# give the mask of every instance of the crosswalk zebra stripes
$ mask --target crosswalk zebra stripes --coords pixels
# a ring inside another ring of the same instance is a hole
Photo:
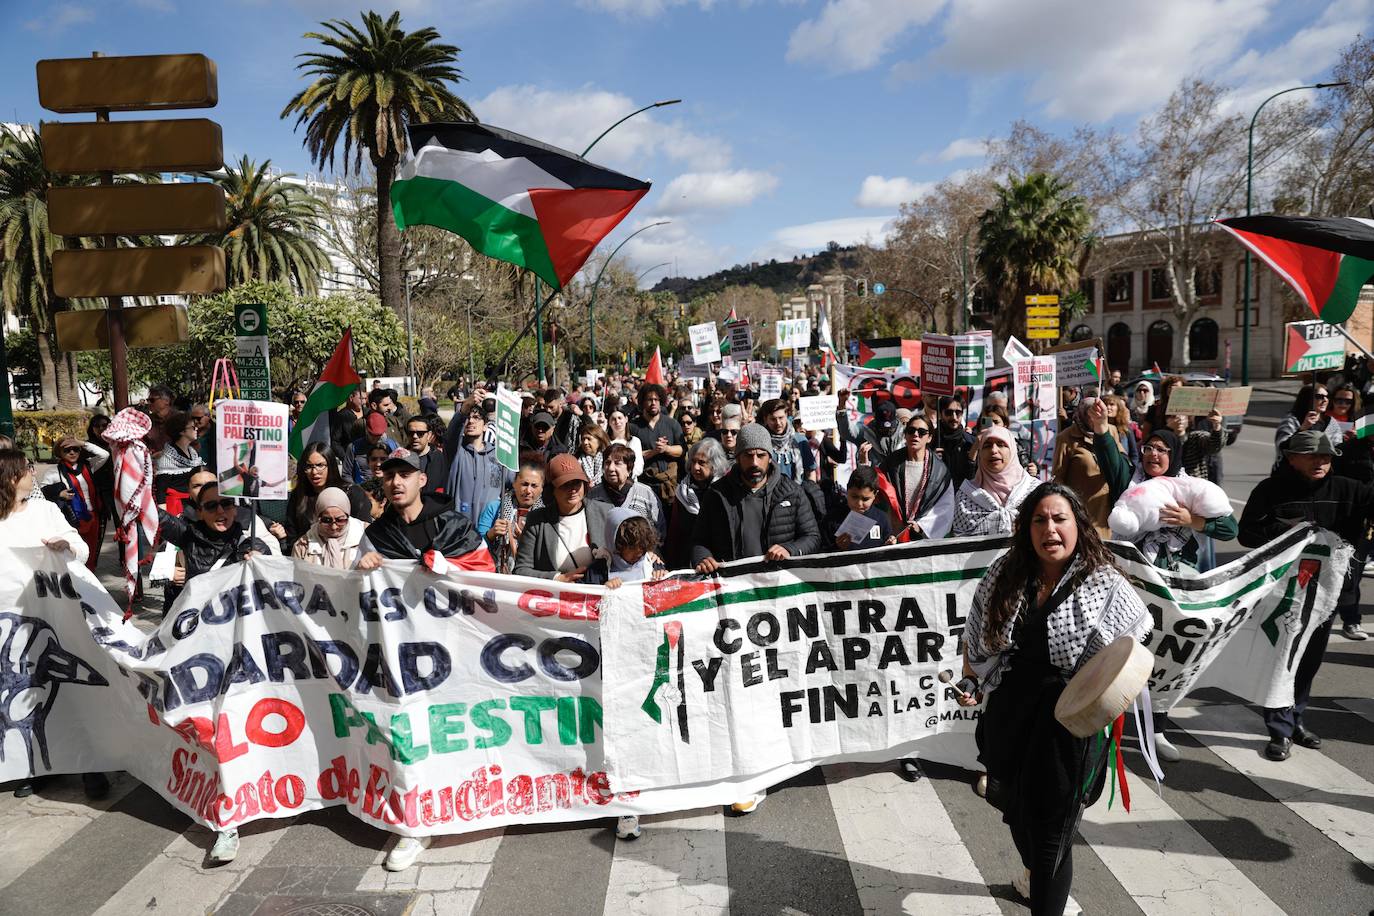
[[[645,817],[641,840],[616,840],[608,822],[510,829],[437,839],[415,868],[393,875],[381,867],[392,838],[334,809],[245,827],[238,860],[220,869],[204,866],[213,833],[189,824],[148,789],[121,774],[107,799],[88,805],[75,778],[56,780],[31,799],[0,798],[0,914],[89,916],[160,913],[250,916],[302,901],[350,900],[372,912],[475,916],[600,913],[604,916],[933,913],[987,916],[1025,912],[1009,883],[1019,864],[998,815],[970,790],[971,774],[927,763],[924,778],[907,783],[892,764],[840,764],[819,768],[776,787],[758,813],[742,818],[716,808]],[[1323,704],[1322,716],[1340,716],[1352,726],[1318,752],[1300,749],[1283,765],[1264,760],[1262,726],[1257,711],[1236,702],[1187,702],[1171,714],[1185,759],[1168,767],[1161,793],[1135,754],[1128,754],[1133,811],[1100,803],[1086,813],[1075,855],[1075,896],[1086,913],[1194,914],[1365,913],[1374,903],[1374,792],[1362,761],[1374,732],[1374,700],[1354,696]]]

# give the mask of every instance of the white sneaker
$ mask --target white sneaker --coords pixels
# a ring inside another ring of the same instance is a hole
[[[1163,732],[1156,732],[1154,736],[1154,748],[1159,759],[1164,762],[1173,763],[1181,760],[1181,753],[1175,745],[1165,736]]]
[[[616,835],[618,839],[627,840],[632,840],[640,838],[641,830],[638,816],[623,816],[617,819],[616,830]]]
[[[756,794],[746,801],[737,802],[732,805],[732,810],[737,813],[742,814],[749,814],[755,812],[761,805],[767,797],[766,790]]]
[[[1064,916],[1081,916],[1082,912],[1082,906],[1070,895],[1067,899],[1065,907],[1063,912]]]
[[[210,853],[211,860],[216,863],[225,864],[233,861],[237,856],[239,849],[239,834],[237,829],[230,829],[218,832],[213,846]]]
[[[424,850],[430,846],[431,838],[427,836],[417,837],[404,837],[399,837],[396,844],[389,853],[384,863],[385,870],[395,872],[402,871],[413,865]]]

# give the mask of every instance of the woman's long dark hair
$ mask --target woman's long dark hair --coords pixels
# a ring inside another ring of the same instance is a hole
[[[1317,409],[1315,405],[1315,392],[1318,385],[1312,384],[1306,384],[1300,388],[1291,408],[1290,413],[1297,417],[1300,421],[1305,417],[1307,413]]]
[[[20,450],[12,448],[2,448],[0,452],[0,519],[6,518],[16,510],[21,502],[29,497],[29,493],[19,493],[17,489],[18,484],[29,470],[29,462],[26,454]]]
[[[288,498],[288,518],[298,533],[307,532],[314,523],[313,512],[314,501],[319,492],[313,490],[305,471],[308,459],[316,454],[322,456],[327,464],[327,474],[325,484],[320,488],[336,487],[347,492],[350,486],[342,478],[332,452],[326,444],[319,442],[311,442],[305,445],[297,462],[295,481]]]
[[[1031,540],[1032,517],[1042,501],[1051,496],[1060,496],[1067,501],[1077,527],[1077,543],[1073,558],[1082,560],[1086,571],[1115,566],[1114,558],[1098,533],[1082,501],[1072,489],[1056,483],[1043,483],[1034,489],[1020,505],[1015,522],[1011,545],[992,591],[985,614],[984,637],[989,647],[995,650],[1006,648],[1003,632],[1018,610],[1026,583],[1040,584],[1040,562]]]

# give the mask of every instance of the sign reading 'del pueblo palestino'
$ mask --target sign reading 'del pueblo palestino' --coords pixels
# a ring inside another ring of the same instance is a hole
[[[961,639],[971,600],[1008,540],[980,538],[930,541],[766,564],[754,561],[728,564],[719,576],[680,575],[618,589],[468,572],[439,576],[414,563],[390,562],[370,573],[335,571],[281,557],[260,557],[194,577],[153,633],[134,627],[92,573],[46,549],[1,549],[0,638],[0,782],[36,774],[125,769],[198,823],[222,828],[339,804],[367,824],[405,835],[456,833],[505,825],[661,812],[727,803],[821,762],[899,756],[904,753],[971,766],[978,708],[961,709],[936,677],[960,669]],[[1196,686],[1219,686],[1263,707],[1291,704],[1294,669],[1312,632],[1329,617],[1352,551],[1328,533],[1304,526],[1205,576],[1156,570],[1132,546],[1114,545],[1118,563],[1153,615],[1151,694],[1165,710]]]
[[[267,401],[226,399],[215,402],[216,452],[221,494],[248,499],[286,499],[288,495],[288,441],[289,405]]]

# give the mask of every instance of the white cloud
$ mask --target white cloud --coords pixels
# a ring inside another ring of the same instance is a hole
[[[582,0],[580,5],[592,9],[626,17],[650,18],[660,15],[670,7],[681,6],[693,2],[704,10],[714,5],[713,0]]]
[[[571,90],[546,89],[530,85],[511,85],[497,88],[484,98],[471,102],[480,119],[579,153],[596,137],[598,132],[644,104],[619,93],[588,87]],[[648,157],[659,153],[698,172],[727,168],[732,152],[726,141],[689,131],[677,121],[663,120],[658,113],[650,110],[623,123],[596,145],[590,158],[636,175]]]
[[[42,18],[36,18],[25,22],[25,28],[31,31],[58,34],[73,26],[87,23],[96,19],[93,11],[87,7],[72,3],[63,3],[54,7]]]
[[[666,225],[653,228],[634,237],[623,247],[621,255],[637,275],[666,262],[671,266],[652,271],[641,280],[641,287],[651,287],[665,276],[704,276],[732,263],[729,246],[715,245],[696,235],[688,221],[675,221]],[[632,231],[654,220],[643,219],[628,228]]]
[[[792,63],[817,63],[834,72],[850,72],[868,69],[876,65],[910,29],[928,23],[944,5],[944,0],[829,0],[818,16],[800,23],[790,36],[786,58]]]
[[[858,207],[890,209],[912,201],[929,192],[935,185],[930,182],[920,182],[904,177],[895,177],[889,178],[877,175],[869,175],[863,181],[855,202]]]
[[[677,214],[701,210],[730,208],[749,204],[757,198],[776,189],[778,182],[777,177],[767,172],[742,169],[733,171],[689,172],[675,178],[662,190],[657,209],[662,214]]]
[[[979,138],[959,138],[950,142],[937,156],[938,161],[946,162],[964,158],[980,158],[986,156],[988,147],[988,140]]]
[[[866,242],[875,243],[883,241],[890,234],[896,214],[882,216],[838,218],[784,227],[773,233],[772,244],[764,246],[763,250],[772,253],[777,252],[772,256],[786,256],[820,249],[832,242],[845,246]]]
[[[1028,96],[1054,117],[1106,120],[1119,115],[1140,112],[1160,103],[1186,74],[1213,72],[1233,59],[1250,35],[1265,23],[1278,0],[1154,0],[1144,16],[1140,5],[1099,0],[981,0],[953,5],[944,27],[944,44],[933,56],[936,64],[986,77],[1021,71],[1032,78]]]

